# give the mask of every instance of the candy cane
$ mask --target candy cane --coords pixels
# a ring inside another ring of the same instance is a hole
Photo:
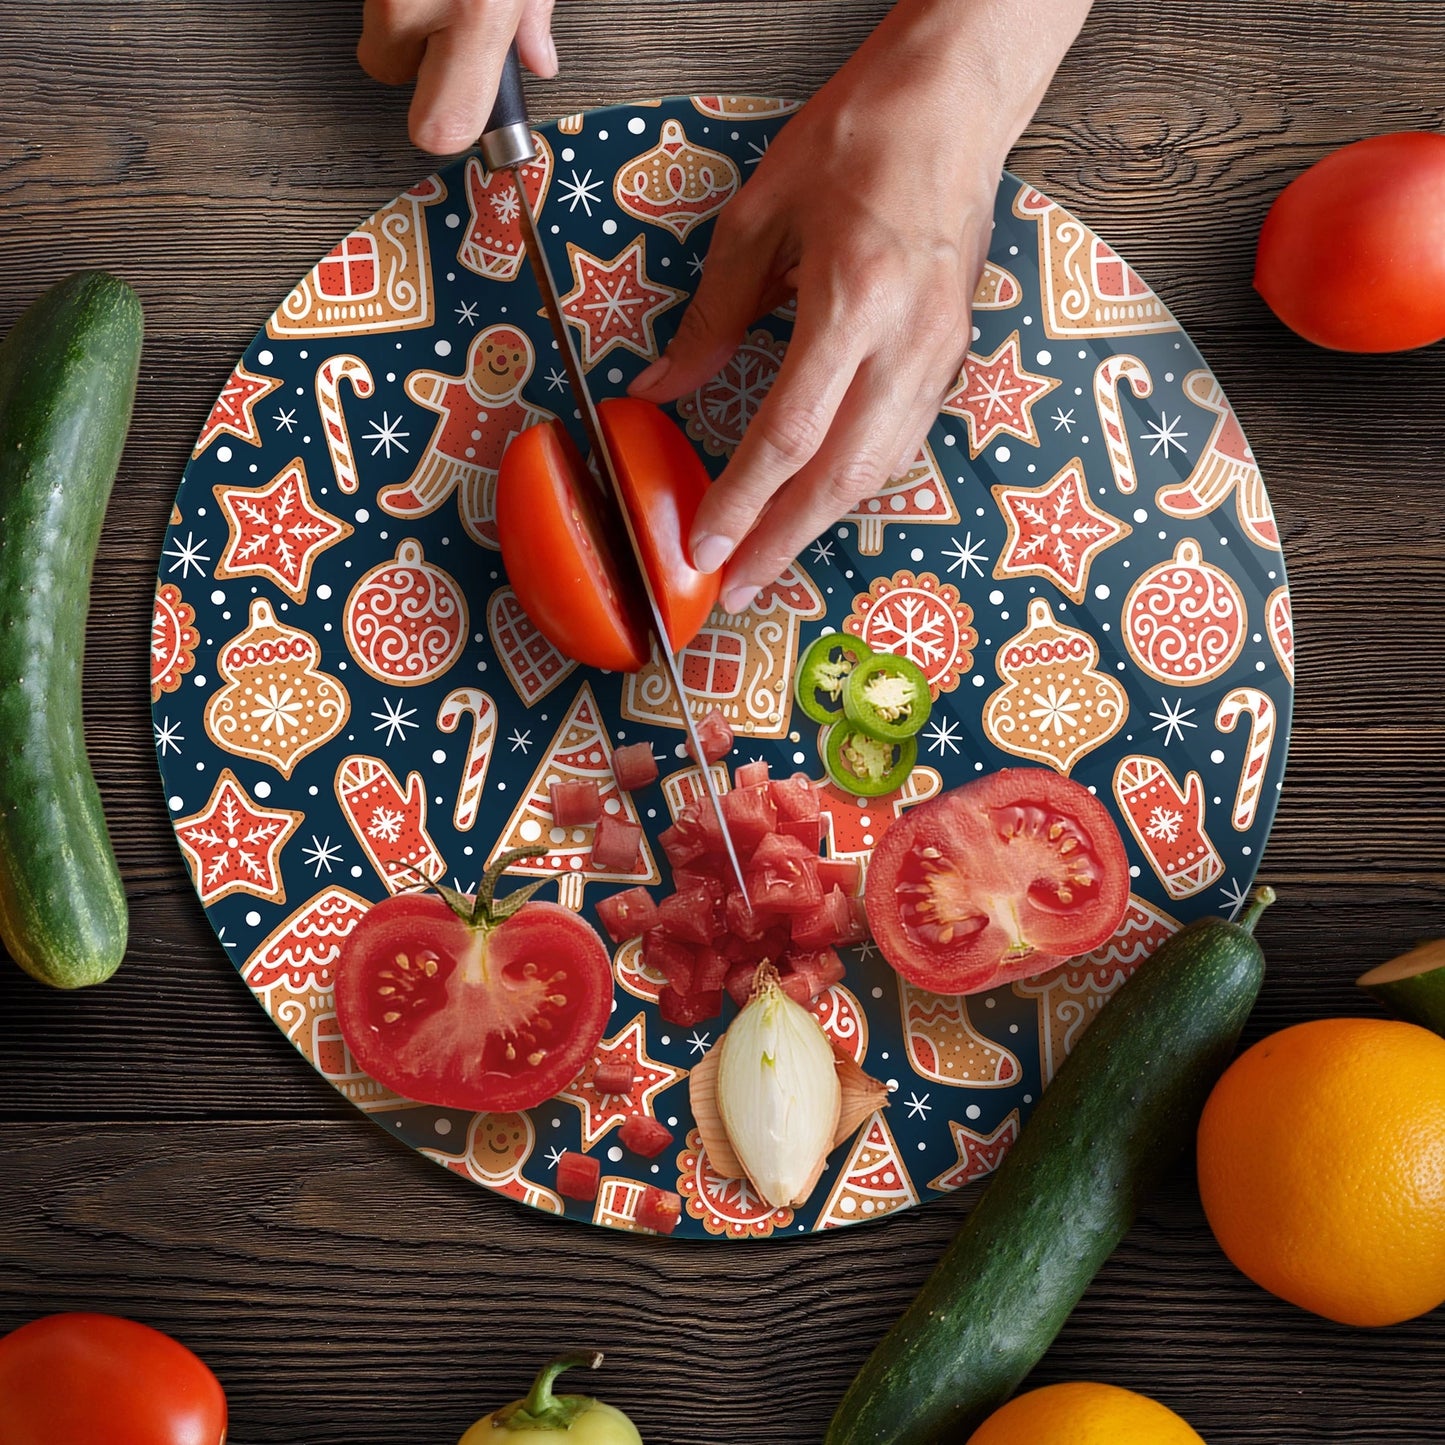
[[[1118,401],[1118,388],[1121,381],[1128,380],[1136,398],[1149,397],[1153,388],[1152,379],[1146,365],[1138,358],[1130,354],[1110,357],[1099,363],[1094,375],[1094,398],[1104,436],[1116,488],[1122,493],[1132,493],[1137,487],[1130,444],[1123,423]]]
[[[349,381],[355,394],[363,399],[371,396],[376,388],[370,369],[361,358],[347,353],[327,358],[317,370],[315,381],[317,404],[325,432],[325,439],[337,484],[344,493],[355,493],[358,487],[357,471],[346,422],[340,402],[339,387],[342,380]]]
[[[1236,795],[1232,820],[1233,827],[1239,831],[1248,830],[1254,819],[1273,742],[1276,723],[1276,706],[1267,694],[1255,688],[1239,687],[1227,694],[1220,703],[1216,715],[1216,727],[1222,731],[1233,732],[1239,718],[1247,714],[1250,718],[1250,740]]]
[[[454,823],[458,831],[470,831],[477,819],[480,799],[488,769],[496,728],[497,713],[493,701],[488,694],[477,689],[464,687],[453,690],[444,700],[437,715],[437,726],[447,733],[455,732],[464,716],[472,716],[473,727],[466,755],[465,767],[454,810]]]

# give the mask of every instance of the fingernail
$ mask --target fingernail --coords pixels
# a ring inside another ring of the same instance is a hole
[[[717,571],[727,560],[734,550],[736,544],[732,538],[716,534],[705,534],[692,550],[692,558],[694,567],[701,572],[710,573]]]
[[[747,585],[739,585],[724,592],[721,597],[721,602],[724,612],[735,615],[744,612],[758,595],[758,588]]]
[[[662,382],[670,368],[671,362],[669,357],[661,356],[647,367],[633,380],[628,389],[630,394],[637,395],[653,389]],[[703,570],[712,570],[710,567]]]
[[[549,33],[546,39],[546,50],[553,76],[560,71],[560,65],[555,41]]]

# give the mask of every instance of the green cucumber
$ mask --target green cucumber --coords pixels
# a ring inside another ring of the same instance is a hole
[[[961,1441],[1010,1395],[1048,1348],[1094,1276],[1131,1226],[1139,1198],[1191,1142],[1206,1098],[1231,1058],[1264,978],[1264,959],[1251,931],[1275,894],[1264,887],[1240,923],[1200,919],[1164,943],[1105,1007],[1058,1070],[1030,1120],[918,1297],[865,1363],[838,1408],[826,1437],[827,1445],[919,1445]]]
[[[1411,951],[1364,974],[1355,981],[1398,1017],[1445,1036],[1445,938],[1423,942]]]
[[[143,323],[139,299],[126,284],[102,272],[82,272],[55,285],[21,315],[0,346],[0,936],[14,960],[37,980],[68,989],[109,978],[122,961],[127,941],[126,898],[85,748],[82,721],[82,662],[91,575],[104,513],[127,433],[138,372]]]

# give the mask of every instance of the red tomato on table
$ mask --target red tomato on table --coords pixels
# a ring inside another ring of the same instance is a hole
[[[1277,316],[1299,335],[1323,347],[1350,352],[1386,352],[1422,347],[1445,337],[1445,134],[1403,132],[1374,137],[1343,147],[1317,162],[1289,185],[1272,206],[1259,237],[1254,285]]]
[[[102,1314],[66,1313],[35,1320],[0,1339],[0,1440],[6,1445],[215,1445],[223,1445],[228,1409],[219,1381],[199,1358],[171,1337],[138,1322]]]
[[[566,655],[591,666],[633,672],[645,665],[650,651],[647,600],[628,589],[627,542],[575,445],[559,421],[530,427],[510,442],[498,473],[496,508],[498,537],[510,583],[523,609],[540,632]],[[717,600],[721,577],[694,569],[687,551],[687,539],[699,504],[711,481],[686,436],[658,407],[632,398],[611,398],[598,403],[599,420],[638,539],[639,551],[675,651],[693,639]]]
[[[557,1094],[590,1059],[610,1017],[612,978],[609,956],[596,932],[572,911],[553,903],[530,901],[502,922],[462,920],[442,898],[428,894],[403,894],[374,905],[348,937],[336,969],[336,1006],[341,1032],[358,1063],[377,1080],[410,1099],[439,1106],[480,1111],[506,1111],[530,1108]]]
[[[869,863],[865,888],[868,921],[876,943],[894,969],[912,984],[938,993],[971,993],[1046,971],[1064,959],[1097,947],[1112,935],[1129,906],[1128,860],[1118,829],[1105,807],[1082,786],[1045,769],[1012,769],[984,776],[905,812],[884,834]]]

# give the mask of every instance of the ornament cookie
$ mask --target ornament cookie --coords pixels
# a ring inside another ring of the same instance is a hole
[[[468,634],[468,616],[464,595],[455,580],[442,569],[425,561],[420,542],[405,538],[398,546],[394,559],[371,569],[358,580],[347,601],[343,623],[346,645],[365,672],[381,681],[407,686],[421,685],[445,674],[465,647]]]
[[[818,1231],[847,1226],[918,1204],[918,1196],[893,1136],[880,1111],[872,1114],[864,1124],[814,1227]]]
[[[356,839],[391,894],[413,891],[446,875],[446,864],[426,829],[427,799],[422,777],[415,770],[408,775],[405,790],[389,767],[379,759],[363,755],[350,755],[339,763],[334,783],[336,797]]]
[[[191,871],[194,885],[204,907],[237,893],[244,893],[274,904],[284,904],[286,895],[279,862],[280,852],[306,815],[300,810],[263,808],[254,801],[228,767],[221,771],[204,810],[176,819],[173,828]]]
[[[976,459],[995,438],[1006,435],[1036,447],[1041,445],[1032,407],[1061,384],[1057,378],[1034,374],[1021,364],[1019,331],[1015,331],[988,357],[969,352],[954,391],[942,402],[941,411],[964,420],[967,427],[970,457]]]
[[[670,231],[681,242],[695,227],[717,214],[742,182],[737,166],[728,156],[691,142],[676,118],[663,121],[658,144],[621,165],[614,180],[614,196],[620,208],[635,219],[656,224]]]
[[[1005,684],[989,697],[983,720],[986,735],[1002,751],[1051,766],[1064,775],[1082,758],[1120,731],[1127,717],[1129,705],[1124,689],[1111,677],[1098,671],[1099,647],[1089,634],[1057,622],[1047,601],[1037,597],[1030,601],[1026,628],[1002,646],[996,664]]]
[[[476,156],[467,158],[464,183],[470,217],[468,229],[458,249],[456,258],[462,266],[492,281],[507,282],[517,279],[526,261],[521,222],[521,211],[515,188],[519,185],[524,188],[534,216],[541,212],[553,171],[553,154],[545,138],[533,130],[534,158],[511,170],[488,172]]]
[[[1225,872],[1222,857],[1205,830],[1205,799],[1202,781],[1197,771],[1188,773],[1182,790],[1166,764],[1143,755],[1127,755],[1116,766],[1113,783],[1114,794],[1130,830],[1170,897],[1179,900],[1191,897],[1216,881]]]
[[[684,300],[686,292],[654,281],[647,275],[645,237],[640,234],[611,260],[605,260],[568,241],[567,250],[574,286],[558,299],[563,317],[578,333],[583,368],[589,371],[617,347],[649,360],[657,357],[658,349],[653,328],[659,316]]]
[[[1223,676],[1239,655],[1247,634],[1246,604],[1240,586],[1224,570],[1204,561],[1198,541],[1186,537],[1177,546],[1172,560],[1148,569],[1130,589],[1121,615],[1125,647],[1140,669],[1158,681],[1187,686],[1202,685]]]
[[[1014,1109],[990,1132],[984,1135],[950,1119],[949,1126],[958,1155],[957,1163],[929,1182],[928,1187],[941,1192],[955,1191],[997,1169],[1007,1152],[1017,1140],[1020,1127],[1019,1111]]]
[[[220,649],[216,666],[227,684],[209,697],[204,716],[207,735],[225,752],[271,765],[287,780],[299,763],[342,731],[350,715],[350,697],[339,679],[320,670],[321,645],[312,634],[279,623],[268,600],[259,597],[251,602],[248,627]]]
[[[1011,1086],[1022,1077],[1022,1064],[1013,1052],[985,1036],[972,1024],[967,997],[960,995],[939,995],[915,987],[899,977],[898,982],[904,1039],[908,1060],[916,1075],[939,1084],[963,1088],[994,1088]]]
[[[182,678],[194,668],[196,648],[201,636],[194,626],[195,609],[183,601],[181,591],[173,582],[158,585],[153,606],[150,648],[150,685],[152,702],[157,702],[162,694],[174,692],[180,687]]]
[[[487,604],[488,634],[498,658],[517,696],[528,708],[544,697],[577,668],[577,661],[566,656],[540,633],[520,605],[512,588],[503,586],[493,593]]]
[[[678,1155],[677,1162],[680,1173],[677,1188],[691,1217],[700,1220],[709,1235],[733,1238],[765,1238],[793,1223],[795,1211],[786,1207],[774,1209],[758,1195],[748,1180],[722,1174],[706,1154],[698,1130],[688,1132],[685,1149]]]
[[[859,638],[875,651],[905,656],[923,670],[935,701],[943,692],[953,692],[973,664],[972,648],[978,643],[971,606],[962,602],[957,588],[928,572],[917,575],[904,569],[887,578],[874,579],[867,592],[855,596],[851,610],[843,625],[844,631]]]

